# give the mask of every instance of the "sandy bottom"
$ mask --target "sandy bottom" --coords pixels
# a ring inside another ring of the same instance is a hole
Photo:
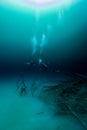
[[[26,97],[21,97],[15,92],[16,87],[14,82],[9,83],[3,82],[4,83],[0,83],[0,130],[74,130],[84,130],[84,129],[78,121],[73,117],[68,115],[66,116],[60,115],[57,117],[53,117],[53,114],[49,107],[47,106],[42,102],[35,98],[32,98],[31,95]]]

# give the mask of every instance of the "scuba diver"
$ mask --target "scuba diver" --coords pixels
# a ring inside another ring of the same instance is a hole
[[[17,83],[17,87],[16,91],[19,90],[20,90],[20,96],[26,95],[27,93],[27,87],[24,80],[23,71],[19,77],[19,79]]]
[[[41,60],[43,59],[39,59],[39,66],[40,70],[47,72],[48,71],[48,67],[47,64],[46,64]]]
[[[27,87],[26,86],[22,86],[20,92],[20,96],[26,95],[27,93]]]
[[[30,68],[31,66],[37,69],[37,65],[38,67],[38,69],[46,72],[48,71],[48,67],[47,64],[46,64],[41,60],[43,59],[39,59],[38,62],[30,61],[32,62],[28,62],[25,64],[29,65]]]
[[[32,61],[26,63],[29,67],[29,69],[35,71],[33,70],[38,71],[36,70],[40,71],[38,70],[44,71],[48,71],[48,66],[43,62],[41,58],[42,56],[43,49],[44,47],[47,42],[47,37],[45,33],[41,33],[40,36],[40,38],[38,38],[38,35],[35,35],[32,39],[33,50],[32,53],[32,58],[30,58],[34,60],[30,60]],[[40,33],[39,31],[38,33]]]

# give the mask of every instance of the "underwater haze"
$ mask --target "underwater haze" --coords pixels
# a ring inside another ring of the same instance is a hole
[[[45,0],[41,1],[43,2],[41,4],[39,0],[28,3],[31,1],[15,0],[1,0],[0,3],[0,130],[74,130],[87,130],[87,0],[62,0],[63,4],[64,5],[57,3],[62,1],[55,0],[56,4],[51,3],[50,0],[48,1],[48,5],[46,6]],[[32,7],[31,3],[34,4]],[[36,4],[33,2],[37,2]]]
[[[74,4],[69,7],[63,9],[59,9],[59,11],[53,10],[47,11],[40,13],[36,14],[35,10],[29,10],[18,8],[12,7],[7,4],[0,4],[0,65],[3,70],[4,70],[8,67],[18,69],[26,67],[26,65],[25,64],[33,59],[37,61],[40,55],[41,59],[45,62],[53,66],[55,66],[55,64],[61,64],[62,69],[80,71],[87,71],[87,55],[87,12],[87,2],[86,0],[82,0]]]

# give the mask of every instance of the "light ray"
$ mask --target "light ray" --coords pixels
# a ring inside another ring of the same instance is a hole
[[[58,9],[70,6],[75,3],[79,1],[80,0],[0,0],[0,3],[2,3],[13,6],[18,7],[22,7],[23,10],[24,8],[29,10],[32,9],[30,10],[35,9],[35,10],[38,9],[39,11],[44,10],[55,9],[56,7],[56,9],[60,8]]]
[[[46,41],[46,36],[47,35],[43,34],[42,35],[40,46],[40,54],[41,56],[45,43],[46,45],[47,39]]]
[[[33,48],[32,54],[34,55],[36,53],[37,43],[37,38],[35,36],[32,38]]]

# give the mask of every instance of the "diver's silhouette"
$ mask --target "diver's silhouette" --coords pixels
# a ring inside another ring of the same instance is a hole
[[[25,83],[23,72],[22,72],[17,83],[17,87],[16,92],[19,88],[20,92],[21,97],[22,96],[26,94],[27,94],[27,87]]]
[[[26,94],[27,94],[27,87],[26,86],[22,86],[20,90],[20,96],[22,96]]]

